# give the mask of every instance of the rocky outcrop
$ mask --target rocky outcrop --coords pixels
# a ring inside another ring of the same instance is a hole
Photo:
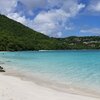
[[[0,72],[5,72],[4,68],[3,70],[3,67],[0,66]]]

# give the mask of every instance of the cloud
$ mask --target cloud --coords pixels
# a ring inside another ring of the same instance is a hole
[[[7,16],[8,17],[12,19],[25,25],[28,26],[31,21],[28,19],[27,20],[25,16],[21,16],[21,13],[15,12],[14,11],[17,5],[17,0],[8,0],[10,1],[6,0],[0,0],[0,13]],[[29,25],[29,27],[30,27],[30,26]]]
[[[74,18],[78,13],[79,15],[80,10],[84,8],[85,6],[85,4],[79,3],[78,0],[9,0],[11,1],[5,0],[0,0],[0,13],[4,14],[10,18],[15,20],[35,30],[43,33],[50,36],[54,36],[58,37],[63,35],[63,31],[70,31],[74,28],[72,26],[71,28],[70,22],[71,18]],[[26,8],[24,9],[19,9],[18,1],[19,2]],[[35,11],[36,9],[40,9],[39,11]],[[32,16],[34,17],[29,17]],[[30,11],[30,15],[29,13]]]
[[[0,13],[3,14],[7,14],[11,12],[11,10],[13,10],[16,5],[17,1],[16,3],[16,0],[9,0],[11,1],[5,0],[0,0]]]
[[[21,24],[26,24],[27,20],[26,20],[25,16],[21,16],[17,13],[11,13],[6,16],[12,19],[17,21],[18,22],[23,23]]]
[[[79,31],[82,33],[90,33],[96,35],[100,35],[100,28],[91,28],[87,29],[83,29]]]
[[[21,2],[30,9],[37,8],[42,8],[42,7],[46,6],[47,0],[18,0]]]
[[[68,29],[69,30],[68,28],[67,25],[69,26],[70,23],[69,22],[70,18],[74,17],[78,14],[81,9],[85,7],[85,5],[83,4],[78,4],[78,2],[76,2],[73,0],[67,1],[69,0],[64,0],[64,2],[62,2],[62,6],[59,7],[61,8],[55,9],[51,9],[48,11],[43,11],[36,16],[34,20],[34,23],[33,28],[40,32],[42,32],[46,34],[46,35],[53,36],[57,36],[55,37],[59,36],[59,32],[61,37],[62,34],[63,36],[63,32],[61,31],[66,30]],[[70,29],[71,31],[71,28]]]
[[[33,24],[34,22],[34,26],[33,26],[36,30],[44,33],[48,35],[54,35],[60,32],[62,28],[63,28],[65,23],[67,19],[70,15],[69,14],[65,14],[67,13],[60,9],[58,10],[51,10],[47,12],[43,11],[45,12],[42,12],[36,16],[36,19],[35,17]]]
[[[7,15],[7,17],[17,21],[18,22],[19,22],[25,25],[26,26],[31,27],[29,28],[33,28],[33,20],[30,19],[25,17],[26,16],[21,16],[20,14],[16,13],[11,13]]]
[[[88,6],[88,10],[91,12],[100,12],[100,0],[91,0],[90,4]]]

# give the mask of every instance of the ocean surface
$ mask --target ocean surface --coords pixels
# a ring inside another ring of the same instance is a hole
[[[61,84],[66,90],[67,86],[71,89],[77,88],[90,91],[96,92],[100,94],[100,51],[98,50],[68,50],[66,51],[32,51],[14,52],[0,52],[0,65],[11,69],[15,69],[19,71],[21,71],[26,74],[30,74],[31,78],[32,77],[38,78],[42,80],[47,80],[45,81],[41,81],[44,82],[46,84],[48,79],[49,85]]]

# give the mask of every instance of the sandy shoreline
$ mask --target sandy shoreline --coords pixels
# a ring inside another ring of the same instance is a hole
[[[12,76],[5,75],[1,73],[0,74],[0,100],[100,100],[100,98],[96,98],[85,96],[78,95],[67,93],[63,93],[65,92],[58,91],[48,88],[40,86],[34,83],[29,81],[21,80],[20,78]]]

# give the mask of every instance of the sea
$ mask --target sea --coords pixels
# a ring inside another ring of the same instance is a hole
[[[20,75],[27,78],[28,79],[34,81],[39,84],[42,85],[46,86],[46,85],[52,88],[57,89],[64,91],[69,91],[74,93],[74,92],[86,94],[96,94],[100,95],[100,50],[66,50],[50,51],[42,50],[40,51],[28,51],[10,52],[0,52],[0,66],[4,67],[4,69],[8,70],[6,69],[16,70],[16,72],[18,72],[19,77]]]

